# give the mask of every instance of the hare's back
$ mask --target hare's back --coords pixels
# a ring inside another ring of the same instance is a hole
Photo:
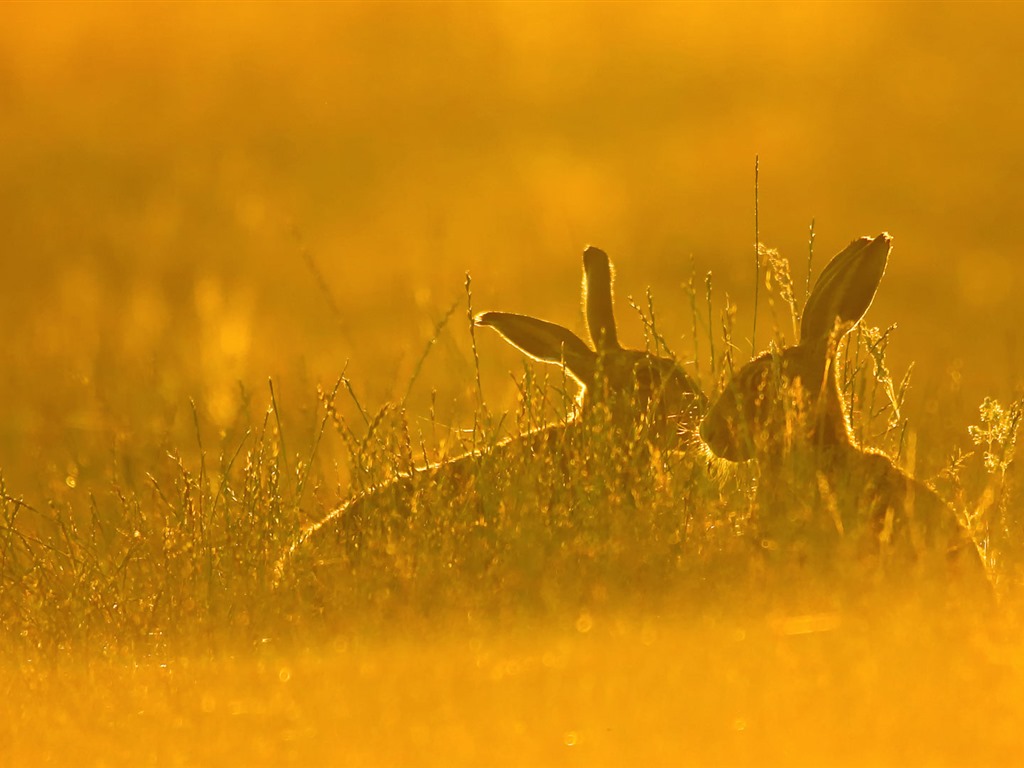
[[[991,589],[983,562],[973,539],[958,518],[957,513],[923,482],[910,477],[894,466],[888,457],[864,452],[862,461],[865,467],[866,488],[875,495],[872,506],[873,525],[883,554],[890,560],[913,566],[924,573],[961,583],[974,583],[986,592]]]

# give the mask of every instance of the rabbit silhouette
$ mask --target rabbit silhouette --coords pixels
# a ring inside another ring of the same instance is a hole
[[[714,455],[732,462],[756,459],[760,476],[755,501],[764,547],[797,549],[800,559],[816,558],[818,566],[837,568],[862,567],[860,572],[889,586],[901,582],[918,591],[934,586],[946,593],[950,585],[988,592],[992,590],[979,551],[957,516],[929,487],[897,468],[885,454],[858,446],[852,434],[837,378],[836,363],[838,343],[861,321],[871,304],[883,276],[891,250],[891,237],[886,233],[853,241],[825,267],[805,303],[797,345],[760,355],[741,368],[707,412],[700,427],[701,438]]]
[[[346,501],[318,522],[302,531],[279,560],[275,572],[279,583],[298,553],[309,555],[304,561],[314,567],[342,560],[362,546],[364,526],[371,517],[404,517],[422,492],[444,488],[465,502],[482,491],[475,484],[482,461],[497,462],[513,468],[525,462],[557,458],[557,471],[566,474],[579,470],[591,457],[575,455],[588,443],[580,433],[603,435],[638,449],[654,444],[661,451],[677,449],[692,441],[707,401],[700,388],[674,359],[623,347],[618,340],[613,308],[613,267],[606,253],[595,247],[587,247],[583,259],[584,274],[582,298],[591,346],[565,327],[525,315],[502,312],[485,312],[475,317],[475,325],[496,330],[506,341],[536,360],[561,366],[580,384],[580,405],[577,418],[504,439],[489,447],[453,457],[403,473]]]

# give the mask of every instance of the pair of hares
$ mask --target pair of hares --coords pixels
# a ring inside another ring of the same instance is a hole
[[[598,426],[614,431],[617,439],[639,436],[661,448],[676,448],[699,427],[704,442],[716,456],[734,462],[758,459],[761,475],[757,497],[761,526],[785,537],[785,525],[801,525],[809,519],[854,547],[881,572],[900,574],[922,570],[939,577],[988,584],[977,548],[953,512],[928,487],[901,472],[883,455],[859,448],[852,439],[836,375],[837,343],[857,324],[869,308],[887,264],[892,240],[886,234],[854,241],[830,262],[816,283],[804,308],[799,344],[776,353],[767,353],[744,365],[709,411],[703,392],[674,360],[620,347],[613,314],[611,265],[605,252],[591,246],[584,253],[583,302],[593,349],[565,327],[522,315],[488,311],[476,317],[476,325],[495,328],[510,343],[537,360],[563,365],[582,386],[580,418],[567,425],[555,425],[503,441],[484,453],[490,456],[515,451],[538,454],[567,449],[567,435],[599,413]],[[475,452],[406,473],[346,503],[301,535],[279,564],[278,574],[294,552],[323,538],[339,543],[339,530],[355,531],[361,519],[383,505],[407,505],[414,492],[441,477],[453,487],[471,479],[483,452]],[[564,472],[573,472],[573,461],[563,463]],[[808,509],[803,520],[791,510]]]

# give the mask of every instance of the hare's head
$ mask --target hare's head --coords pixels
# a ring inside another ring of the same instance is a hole
[[[874,238],[863,237],[851,243],[825,267],[806,302],[801,322],[799,343],[780,352],[765,353],[746,364],[736,375],[709,410],[700,427],[701,437],[714,454],[731,462],[780,453],[795,442],[809,443],[815,447],[848,446],[851,440],[835,373],[836,350],[840,341],[858,323],[869,308],[885,270],[892,240],[884,233]]]
[[[588,247],[584,253],[583,303],[593,349],[571,331],[559,325],[527,316],[501,312],[484,312],[476,318],[476,324],[493,328],[510,343],[534,359],[563,366],[583,388],[582,412],[585,416],[599,404],[605,406],[617,428],[641,424],[651,427],[653,434],[670,437],[687,428],[695,428],[707,402],[700,389],[674,360],[642,351],[623,348],[618,341],[613,310],[612,285],[612,268],[607,255],[598,248]]]

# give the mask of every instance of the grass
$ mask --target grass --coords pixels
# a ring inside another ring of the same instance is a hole
[[[858,623],[795,627],[727,615],[699,620],[635,615],[566,616],[560,623],[526,624],[498,633],[468,623],[438,634],[397,628],[382,636],[338,639],[299,651],[263,645],[244,654],[160,655],[152,658],[68,659],[54,665],[31,665],[21,672],[33,688],[15,687],[0,706],[10,762],[68,762],[72,747],[106,764],[245,762],[273,764],[617,765],[639,761],[649,764],[929,763],[940,764],[1012,763],[1019,745],[1019,674],[1012,671],[1020,656],[998,656],[1009,648],[991,649],[994,659],[980,664],[970,642],[867,629]]]
[[[885,599],[826,573],[769,565],[801,581],[767,575],[757,552],[756,467],[713,462],[698,449],[660,453],[589,420],[546,454],[490,448],[499,438],[570,418],[573,387],[558,370],[527,367],[518,382],[519,408],[501,418],[481,400],[470,433],[455,433],[432,420],[418,430],[401,406],[367,412],[345,376],[295,412],[284,409],[272,381],[263,394],[243,393],[234,422],[219,435],[193,402],[189,442],[119,450],[84,494],[72,474],[53,481],[69,491],[32,505],[0,483],[0,610],[12,763],[40,758],[58,762],[73,747],[118,764],[157,746],[153,760],[430,763],[527,762],[670,762],[682,755],[700,763],[834,759],[833,744],[856,733],[863,739],[839,760],[972,762],[982,728],[998,727],[981,754],[995,763],[1017,742],[1005,713],[1019,711],[1019,657],[1014,642],[1022,569],[1020,499],[1013,458],[1022,405],[986,401],[970,434],[976,450],[957,455],[940,477],[984,546],[1003,600],[999,614],[984,621],[945,614],[928,602]],[[859,439],[911,462],[913,435],[901,410],[906,385],[893,382],[884,355],[895,334],[867,327],[853,335],[843,355],[844,390]],[[375,493],[376,502],[334,534],[297,550],[278,584],[274,566],[301,531],[352,494]],[[781,312],[774,343],[784,343],[794,305],[786,260],[767,252],[766,306]],[[703,319],[706,376],[728,381],[732,313],[727,305],[717,325]],[[440,461],[440,468],[407,491],[374,491],[418,463]],[[444,456],[482,450],[468,475],[447,472]],[[462,329],[439,322],[427,350]],[[808,730],[795,741],[786,731],[792,721]],[[654,310],[643,323],[656,339]]]

